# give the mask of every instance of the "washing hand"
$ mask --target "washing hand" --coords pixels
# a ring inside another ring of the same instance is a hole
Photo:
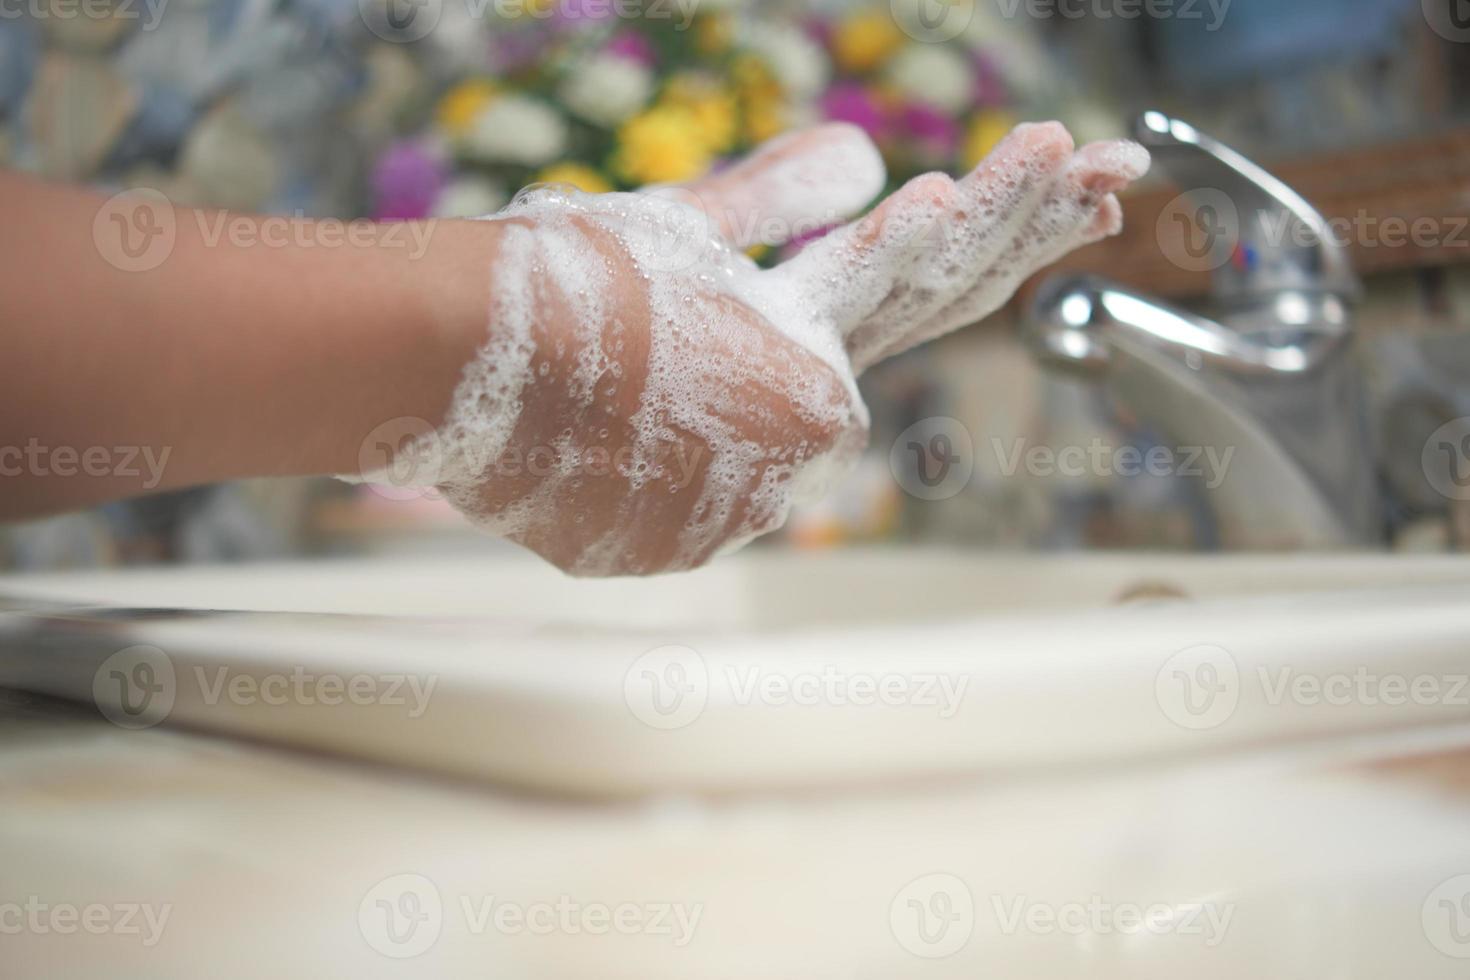
[[[1147,170],[1147,154],[1132,143],[1095,144],[1078,151],[1061,125],[1021,126],[964,179],[931,173],[912,180],[863,218],[839,228],[773,270],[761,270],[736,249],[758,238],[772,244],[859,211],[883,185],[882,161],[859,130],[836,124],[781,138],[729,170],[695,185],[629,194],[586,195],[561,189],[534,189],[494,219],[496,240],[490,265],[488,335],[455,391],[445,423],[434,437],[438,486],[455,505],[482,527],[517,541],[574,575],[644,574],[694,567],[782,524],[794,502],[815,496],[848,467],[866,441],[867,416],[854,377],[873,363],[990,314],[1031,274],[1069,251],[1119,231],[1122,214],[1115,193]]]

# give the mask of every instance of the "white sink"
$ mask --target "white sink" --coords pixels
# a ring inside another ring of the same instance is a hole
[[[119,606],[248,612],[180,615],[76,611],[12,622],[12,653],[0,661],[0,684],[119,707],[140,657],[169,685],[149,718],[576,794],[619,795],[678,788],[711,790],[891,780],[1186,753],[1470,721],[1452,679],[1467,672],[1470,564],[1443,559],[1347,558],[968,557],[954,554],[895,551],[817,556],[751,555],[690,575],[639,581],[577,582],[534,562],[473,560],[272,566],[5,580],[0,594]],[[365,679],[384,695],[354,703],[252,694],[296,676]],[[1354,693],[1389,676],[1436,686],[1436,697],[1371,696]]]
[[[0,579],[13,607],[84,603],[0,615],[0,684],[92,702],[113,721],[5,727],[0,738],[0,860],[9,892],[77,901],[171,904],[174,922],[147,950],[124,936],[5,935],[10,962],[33,974],[63,950],[90,975],[223,976],[730,978],[1220,977],[1464,978],[1470,952],[1470,799],[1423,775],[1442,757],[1470,772],[1470,691],[1454,687],[1470,668],[1470,566],[1454,560],[1384,558],[1028,558],[877,552],[810,557],[751,554],[690,576],[635,582],[574,582],[529,561],[336,564]],[[674,905],[701,917],[685,944],[666,934],[496,928],[477,918],[487,897],[513,908]],[[299,674],[316,680],[412,676],[435,686],[420,703],[330,703],[319,685],[273,704],[269,683]],[[169,697],[119,712],[140,663]],[[429,901],[431,933],[389,929],[389,917]],[[949,680],[954,699],[920,697],[922,680]],[[135,606],[233,613],[127,613]],[[468,776],[443,784],[409,770]]]

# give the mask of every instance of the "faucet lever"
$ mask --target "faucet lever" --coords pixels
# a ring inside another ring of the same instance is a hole
[[[1230,308],[1264,304],[1284,292],[1335,296],[1343,300],[1356,300],[1362,288],[1353,274],[1346,249],[1337,239],[1327,219],[1293,189],[1244,156],[1196,129],[1193,125],[1158,111],[1148,111],[1137,117],[1136,137],[1185,189],[1196,209],[1188,235],[1203,234],[1208,247],[1217,251],[1209,259],[1214,268],[1212,286],[1215,299]]]

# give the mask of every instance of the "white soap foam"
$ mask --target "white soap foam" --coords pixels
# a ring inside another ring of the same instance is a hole
[[[506,219],[486,343],[467,367],[436,441],[442,457],[435,481],[450,501],[484,529],[531,543],[576,542],[577,553],[558,562],[578,575],[682,569],[780,526],[795,503],[818,496],[853,463],[864,442],[868,414],[857,393],[854,370],[952,327],[978,319],[1006,302],[1024,275],[1094,235],[1100,201],[1078,181],[1080,164],[1023,160],[957,186],[931,176],[902,208],[892,208],[875,239],[858,224],[839,230],[771,274],[716,235],[711,217],[669,194],[585,194],[566,187],[528,187],[494,220]],[[489,470],[512,443],[524,405],[540,385],[559,385],[551,400],[578,422],[551,438],[550,466],[518,498],[486,500]],[[615,512],[598,535],[576,531],[587,515],[575,511],[590,449],[627,450]],[[640,567],[640,544],[671,529],[650,529],[641,517],[640,494],[699,493],[677,537],[674,559],[660,568]],[[1085,168],[1134,175],[1148,168],[1144,149],[1121,142],[1090,157]],[[765,192],[789,208],[804,189],[810,168],[767,171]],[[630,282],[641,286],[649,322],[624,323],[613,297]],[[696,451],[700,480],[689,486],[670,481],[670,446]],[[609,431],[632,429],[631,445],[621,447]],[[569,351],[576,352],[570,373],[555,371]],[[554,351],[538,351],[536,338],[551,335]],[[646,361],[624,356],[645,343]],[[555,330],[545,329],[552,310],[559,311]],[[851,165],[870,165],[853,149]]]

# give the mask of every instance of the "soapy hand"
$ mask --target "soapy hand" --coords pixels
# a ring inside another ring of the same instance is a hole
[[[782,524],[794,502],[818,495],[862,451],[868,420],[854,378],[878,360],[982,318],[1002,305],[1026,277],[1074,248],[1117,232],[1122,224],[1116,192],[1147,170],[1147,153],[1131,143],[1094,144],[1077,152],[1060,124],[1020,127],[970,174],[959,180],[932,173],[912,180],[862,219],[837,229],[774,270],[761,270],[734,246],[792,237],[859,211],[883,185],[882,161],[860,130],[835,124],[778,139],[736,166],[696,185],[627,194],[588,195],[557,188],[531,189],[493,219],[502,233],[491,273],[489,335],[457,388],[438,443],[437,483],[451,501],[480,526],[518,541],[574,575],[642,574],[694,567]]]

